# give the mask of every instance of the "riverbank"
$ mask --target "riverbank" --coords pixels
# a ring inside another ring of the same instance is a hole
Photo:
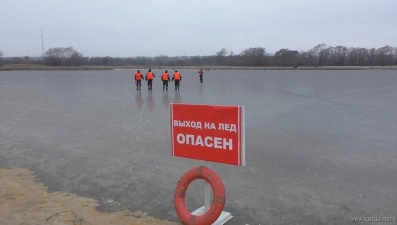
[[[57,70],[61,71],[68,70],[113,70],[113,68],[112,67],[100,66],[63,66],[55,67],[37,64],[10,64],[8,65],[0,66],[0,71],[12,71],[17,70],[15,71],[28,70]]]
[[[28,170],[20,168],[14,168],[12,169],[0,169],[0,224],[16,225],[23,224],[74,224],[85,225],[94,224],[103,225],[107,224],[154,225],[169,225],[178,224],[167,221],[155,219],[140,211],[136,212],[131,212],[127,210],[115,213],[104,213],[96,210],[98,204],[95,200],[78,196],[73,194],[62,192],[47,193],[47,188],[38,183],[34,183],[34,177],[32,172]]]
[[[203,69],[207,68],[211,70],[397,70],[397,66],[334,66],[312,67],[252,67],[230,66],[180,66],[176,67],[164,66],[107,66],[90,66],[86,65],[80,66],[63,66],[55,67],[36,64],[12,64],[8,65],[0,66],[0,71],[29,70],[56,70],[60,71],[69,70],[124,70],[147,69],[149,68],[154,69]]]

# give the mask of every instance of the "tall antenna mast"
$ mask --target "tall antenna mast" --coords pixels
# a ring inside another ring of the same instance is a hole
[[[41,44],[42,52],[41,57],[44,58],[45,53],[44,40],[43,35],[43,31],[41,28],[41,32],[42,46]]]

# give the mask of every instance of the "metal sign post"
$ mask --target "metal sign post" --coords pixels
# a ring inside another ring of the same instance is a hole
[[[212,193],[210,184],[207,181],[203,180],[205,189],[204,196],[204,206],[201,207],[193,212],[192,215],[194,215],[198,216],[202,215],[208,211],[210,207],[211,201],[211,193]],[[218,218],[212,225],[223,225],[233,217],[229,212],[222,211],[221,215]],[[206,165],[206,167],[210,168],[210,164],[207,160]]]
[[[185,193],[188,186],[184,186],[178,182],[174,196],[174,205],[179,218],[187,225],[200,216],[199,221],[215,221],[211,225],[222,225],[228,222],[233,217],[230,212],[221,211],[224,207],[226,198],[222,180],[210,168],[209,162],[221,163],[238,166],[245,166],[245,110],[244,106],[211,105],[193,104],[170,103],[170,119],[171,155],[177,157],[201,160],[205,162],[205,169],[201,166],[188,171],[189,176],[183,177],[184,185],[190,184],[192,178],[197,179],[204,179],[204,206],[203,206],[191,213],[187,213],[186,203],[184,201]],[[217,178],[210,178],[202,176],[203,169],[208,174]],[[216,197],[217,201],[213,201]]]

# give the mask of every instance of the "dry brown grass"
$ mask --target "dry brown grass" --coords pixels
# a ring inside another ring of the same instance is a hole
[[[131,212],[127,210],[115,213],[105,213],[97,211],[98,202],[94,200],[63,192],[58,192],[48,193],[46,187],[34,182],[34,177],[31,171],[20,168],[14,168],[12,169],[0,169],[0,224],[14,225],[43,224],[53,225],[57,224],[62,225],[72,224],[79,225],[107,225],[111,224],[124,225],[175,225],[180,224],[161,220],[149,216],[145,213],[140,211],[136,212]]]
[[[116,69],[150,69],[148,68],[155,69],[169,69],[167,70],[174,69],[203,69],[208,68],[211,70],[368,70],[373,69],[378,70],[376,69],[383,70],[397,70],[397,66],[335,66],[313,67],[296,67],[298,68],[292,67],[254,67],[232,66],[215,66],[179,66],[175,67],[167,66],[116,66],[111,68]]]
[[[112,67],[100,66],[63,66],[55,67],[37,64],[11,64],[9,65],[5,65],[0,67],[0,71],[4,71],[21,70],[110,70],[114,69]]]
[[[255,67],[233,66],[218,66],[214,65],[208,66],[178,66],[174,67],[170,66],[113,66],[68,66],[54,67],[42,65],[32,64],[9,64],[11,65],[0,66],[0,71],[25,70],[112,70],[116,69],[121,70],[150,69],[148,68],[155,69],[203,69],[208,68],[211,70],[397,70],[397,66],[333,66],[311,67]]]
[[[186,68],[197,69],[203,68],[207,68],[215,70],[367,70],[374,69],[387,70],[385,69],[392,70],[397,70],[397,66],[334,66],[312,67],[269,67],[256,67],[224,66],[204,66],[202,67],[187,67]],[[186,67],[184,67],[177,67],[182,69]]]

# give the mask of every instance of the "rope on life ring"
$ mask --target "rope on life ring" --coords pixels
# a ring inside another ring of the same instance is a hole
[[[188,225],[209,225],[213,223],[218,219],[222,212],[225,204],[225,189],[222,181],[218,175],[213,171],[207,167],[203,166],[199,166],[191,169],[183,175],[177,184],[174,194],[174,204],[176,212],[179,218],[183,224]],[[207,181],[210,185],[212,189],[213,193],[213,199],[210,207],[208,211],[202,215],[198,216],[192,215],[188,210],[186,206],[185,199],[185,194],[190,183],[197,179],[203,179]]]

